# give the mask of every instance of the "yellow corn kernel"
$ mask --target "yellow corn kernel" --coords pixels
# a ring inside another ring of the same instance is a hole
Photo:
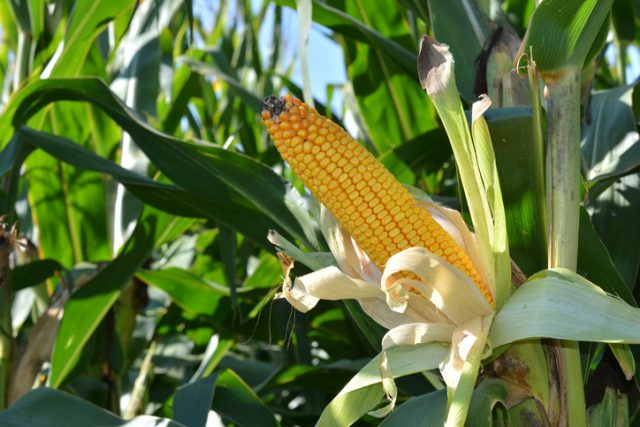
[[[384,269],[387,261],[395,252],[414,246],[421,246],[454,264],[476,283],[488,302],[494,304],[492,296],[468,255],[455,241],[431,216],[426,210],[418,206],[414,198],[376,158],[339,126],[299,100],[288,95],[279,98],[269,97],[263,103],[262,120],[283,158],[301,178],[309,189],[326,207],[346,229],[380,269]],[[323,161],[330,159],[329,163],[321,165],[319,161],[308,162],[309,151],[299,146],[308,147],[309,142],[326,154]],[[371,206],[382,206],[382,210],[376,209],[376,215],[371,210],[356,207],[363,202]],[[370,227],[369,214],[374,215],[381,226],[374,228]],[[323,179],[317,179],[321,170],[328,172]],[[307,136],[302,144],[298,141],[305,131]],[[290,129],[300,128],[295,138]],[[335,141],[331,146],[323,141]],[[343,185],[346,180],[353,185]],[[316,179],[306,179],[302,177],[313,177]],[[344,188],[355,189],[348,192]],[[410,217],[411,225],[406,222]],[[337,186],[335,182],[344,182]]]

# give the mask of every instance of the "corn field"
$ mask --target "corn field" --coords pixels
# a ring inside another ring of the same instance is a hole
[[[179,427],[250,426],[640,426],[640,378],[634,360],[640,353],[640,24],[639,0],[92,0],[0,0],[0,427],[158,426]]]

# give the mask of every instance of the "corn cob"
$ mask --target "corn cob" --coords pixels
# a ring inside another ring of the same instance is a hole
[[[414,246],[423,247],[452,264],[471,278],[489,302],[493,304],[492,296],[468,255],[455,241],[431,216],[426,210],[418,206],[414,198],[379,161],[343,129],[301,101],[288,95],[279,98],[269,97],[263,101],[262,120],[282,157],[298,175],[316,198],[322,202],[379,268],[383,269],[391,255]]]

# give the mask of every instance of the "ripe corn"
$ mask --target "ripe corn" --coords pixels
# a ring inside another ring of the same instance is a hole
[[[298,99],[288,95],[279,98],[269,97],[263,102],[262,117],[264,124],[282,157],[298,175],[316,198],[322,202],[379,268],[383,269],[391,255],[411,247],[423,247],[447,261],[469,276],[477,285],[487,300],[493,305],[492,296],[468,255],[455,241],[431,216],[426,210],[418,206],[414,198],[379,161],[343,129]]]

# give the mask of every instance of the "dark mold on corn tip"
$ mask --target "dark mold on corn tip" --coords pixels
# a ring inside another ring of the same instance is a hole
[[[283,97],[269,96],[263,100],[262,105],[262,111],[270,111],[272,118],[276,118],[281,112],[285,110],[285,101]]]

